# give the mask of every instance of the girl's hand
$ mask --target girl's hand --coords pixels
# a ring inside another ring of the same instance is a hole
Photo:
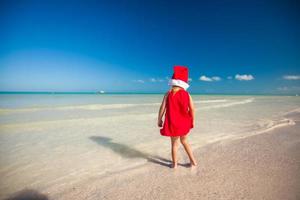
[[[192,120],[192,128],[194,128],[195,124],[195,120]]]
[[[162,120],[158,120],[158,124],[157,122],[158,126],[158,127],[162,127],[163,125],[163,121]]]

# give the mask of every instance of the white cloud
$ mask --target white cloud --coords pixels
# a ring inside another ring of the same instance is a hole
[[[150,78],[149,81],[152,82],[164,82],[166,80],[159,78]]]
[[[300,80],[300,75],[285,75],[284,74],[283,79],[288,80]]]
[[[250,73],[249,75],[245,74],[244,75],[236,74],[235,76],[235,80],[236,79],[240,81],[249,81],[254,79],[254,78]]]
[[[202,75],[199,79],[199,80],[204,81],[212,82],[211,81],[213,80],[211,78],[207,77],[204,75]]]
[[[220,81],[221,79],[221,78],[217,76],[213,76],[211,79],[215,81]]]
[[[145,81],[140,79],[138,80],[133,80],[133,82],[141,83],[145,83]]]
[[[217,76],[209,77],[208,77],[204,75],[202,75],[199,79],[199,80],[204,81],[210,82],[215,81],[220,81],[221,79],[221,78]]]

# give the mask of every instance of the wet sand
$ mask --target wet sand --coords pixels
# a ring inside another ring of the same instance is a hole
[[[237,139],[229,139],[210,144],[195,150],[194,152],[198,160],[199,166],[195,168],[188,168],[188,160],[181,146],[179,156],[179,162],[182,164],[175,170],[168,167],[170,163],[169,158],[155,158],[157,162],[149,162],[143,166],[113,174],[108,174],[101,177],[96,177],[66,190],[62,193],[54,195],[48,194],[53,199],[72,199],[77,200],[88,199],[92,200],[101,199],[145,199],[149,200],[154,199],[243,199],[295,200],[300,199],[300,115],[299,113],[286,116],[294,120],[297,124],[277,128],[273,130],[259,134]]]

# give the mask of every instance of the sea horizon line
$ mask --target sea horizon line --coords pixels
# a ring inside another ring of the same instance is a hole
[[[162,95],[166,93],[164,92],[145,92],[141,91],[133,92],[113,92],[95,91],[0,91],[0,94],[88,94],[105,95],[109,94],[110,95],[123,95],[121,94],[128,95],[149,95],[160,94]],[[194,92],[190,92],[191,95],[241,95],[245,96],[249,95],[262,96],[298,96],[298,94],[296,93],[288,93],[284,94],[276,93],[225,93],[218,93]]]

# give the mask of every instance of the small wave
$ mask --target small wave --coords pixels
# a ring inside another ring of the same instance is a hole
[[[0,110],[0,114],[6,114],[22,112],[31,112],[55,110],[63,111],[80,110],[87,110],[92,111],[108,109],[120,109],[132,107],[143,106],[160,106],[161,103],[160,103],[154,102],[156,103],[148,103],[126,104],[93,104],[81,105],[65,106],[43,107],[20,108],[18,109],[9,109],[1,108]],[[253,101],[255,99],[245,99],[247,100],[235,102],[231,102],[224,104],[213,105],[204,107],[200,107],[200,108],[195,110],[203,109],[220,108],[224,107],[228,107],[241,104],[249,103]],[[223,99],[216,99],[212,100],[205,100],[195,101],[193,102],[197,104],[200,103],[219,103],[226,102],[229,100]]]
[[[295,113],[300,113],[300,108],[295,108],[297,109],[294,109],[283,114],[286,115],[287,115]]]
[[[221,104],[209,106],[197,108],[196,110],[204,110],[218,108],[230,107],[232,106],[245,104],[252,103],[254,100],[254,98],[250,98],[252,99],[248,99],[241,101],[237,101],[224,104]]]
[[[229,101],[226,99],[215,99],[213,100],[204,100],[192,101],[195,103],[221,103]]]
[[[67,110],[65,111],[72,110],[95,110],[114,109],[119,109],[131,107],[140,106],[158,106],[161,104],[159,103],[145,103],[143,104],[91,104],[83,105],[65,106],[45,107],[34,107],[30,108],[12,109],[6,109],[4,108],[0,109],[0,114],[6,114],[18,112],[32,112],[50,110]]]
[[[295,124],[294,120],[285,118],[284,119],[276,120],[270,120],[266,122],[266,123],[261,126],[262,130],[260,130],[264,132],[267,131],[272,130],[276,128],[288,125],[295,125]]]
[[[66,106],[48,107],[36,107],[30,108],[12,109],[0,109],[0,112],[4,112],[2,113],[9,112],[31,112],[45,110],[73,110],[77,109],[90,110],[95,110],[110,109],[114,109],[130,107],[137,105],[135,104],[89,104],[87,105],[82,105]]]
[[[299,113],[300,112],[300,108],[296,108],[298,109],[294,109],[282,114],[281,114],[279,119],[269,120],[269,119],[261,121],[263,122],[258,123],[259,129],[259,133],[265,132],[281,127],[290,125],[294,125],[296,124],[295,120],[297,120],[293,117],[289,117],[288,114],[297,113]]]
[[[50,109],[61,110],[73,110],[77,109],[88,110],[95,110],[112,109],[117,109],[131,107],[137,105],[135,104],[90,104],[86,105],[81,105],[71,106],[55,107]]]
[[[253,136],[266,133],[276,129],[279,128],[287,126],[291,126],[296,124],[294,120],[293,119],[283,118],[284,119],[274,120],[265,120],[265,121],[258,124],[258,127],[255,128],[250,130],[244,131],[239,134],[232,134],[217,138],[210,141],[208,142],[210,142],[229,141],[243,139]]]
[[[247,131],[248,133],[245,135],[241,135],[241,134],[233,136],[230,140],[242,139],[245,138],[261,134],[269,132],[278,128],[281,128],[287,126],[292,126],[296,124],[294,120],[293,119],[285,118],[280,118],[282,119],[272,120],[265,120],[262,122],[258,123],[258,127],[257,127],[254,129]]]

